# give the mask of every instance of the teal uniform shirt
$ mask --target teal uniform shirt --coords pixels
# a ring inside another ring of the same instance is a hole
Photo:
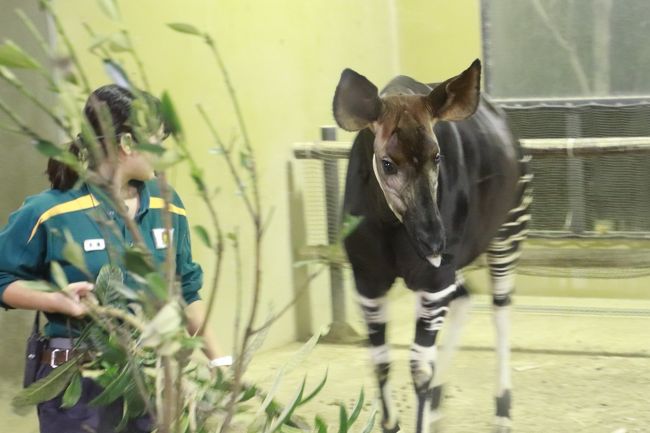
[[[66,242],[64,234],[67,230],[83,250],[87,267],[90,273],[96,277],[104,264],[111,263],[122,268],[127,286],[137,288],[137,284],[126,271],[121,259],[124,246],[133,244],[132,237],[124,222],[105,199],[103,193],[90,186],[85,185],[66,191],[51,189],[26,199],[22,207],[10,215],[8,224],[0,233],[0,305],[5,308],[11,308],[1,300],[7,286],[16,280],[40,280],[53,281],[50,272],[50,263],[56,261],[61,265],[69,282],[87,281],[88,277],[64,259],[63,248]],[[180,280],[184,300],[188,304],[200,299],[198,292],[202,285],[203,273],[200,266],[192,260],[190,237],[185,209],[178,195],[173,190],[169,208],[172,221],[171,243],[175,244],[177,275]],[[164,202],[157,183],[156,179],[137,183],[140,196],[140,207],[134,219],[148,248],[152,253],[157,265],[165,262],[168,237],[164,228],[163,213]],[[69,337],[78,335],[78,322],[60,314],[46,314],[48,322],[45,328],[46,335],[53,337]],[[113,220],[117,230],[106,227],[102,221]],[[109,247],[118,254],[109,257]],[[74,335],[69,335],[72,328]]]

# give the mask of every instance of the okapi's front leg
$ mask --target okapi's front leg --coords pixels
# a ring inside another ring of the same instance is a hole
[[[435,368],[436,349],[435,344],[438,332],[442,327],[448,308],[448,303],[457,286],[453,284],[443,290],[435,293],[423,291],[416,292],[417,298],[417,305],[416,312],[417,316],[415,340],[411,348],[410,367],[417,399],[416,414],[416,433],[427,433],[430,429],[430,409],[432,398],[432,387]]]
[[[442,419],[440,408],[449,369],[456,351],[460,343],[460,339],[463,328],[467,320],[471,307],[470,297],[462,275],[458,273],[456,279],[456,291],[451,297],[448,314],[445,320],[446,324],[445,338],[441,345],[437,358],[432,393],[430,422],[433,426]]]
[[[359,296],[360,303],[366,324],[369,338],[371,358],[374,365],[375,372],[378,382],[383,412],[382,423],[382,428],[384,433],[397,433],[400,429],[398,422],[398,415],[394,405],[390,390],[389,382],[390,364],[389,348],[386,342],[387,304],[386,297],[384,296],[373,299]]]

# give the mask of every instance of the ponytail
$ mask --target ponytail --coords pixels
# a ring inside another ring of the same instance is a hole
[[[78,173],[70,167],[64,163],[51,158],[49,158],[47,166],[46,173],[49,179],[52,188],[62,191],[66,191],[70,189],[75,185],[79,178]],[[71,141],[68,151],[79,159],[80,152],[81,150],[78,143],[81,137],[77,137],[77,140]]]

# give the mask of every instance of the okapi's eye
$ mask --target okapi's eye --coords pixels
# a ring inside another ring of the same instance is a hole
[[[394,164],[391,161],[383,159],[385,160],[382,160],[382,164],[383,170],[386,175],[393,175],[397,173],[397,169]]]
[[[442,159],[442,155],[439,153],[434,156],[434,161],[437,165],[438,164],[440,163]]]

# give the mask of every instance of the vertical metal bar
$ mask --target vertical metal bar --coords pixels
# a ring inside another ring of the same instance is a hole
[[[489,7],[489,0],[481,0],[479,5],[480,9],[481,23],[481,39],[482,45],[483,67],[482,76],[483,74],[483,85],[487,94],[492,95],[493,93],[493,84],[491,78],[491,40],[491,27]]]
[[[340,216],[340,203],[338,163],[336,159],[325,158],[323,161],[327,225],[327,237],[329,246],[337,243],[338,239]],[[346,323],[346,304],[343,280],[343,271],[340,265],[336,264],[331,264],[329,269],[332,305],[332,319],[333,323]],[[321,141],[336,141],[336,127],[330,126],[323,126],[321,129]]]
[[[584,232],[586,229],[586,201],[584,184],[585,182],[583,157],[575,157],[572,152],[571,145],[571,138],[576,138],[581,136],[581,123],[580,112],[570,111],[567,117],[567,123],[566,130],[569,141],[567,152],[568,155],[567,160],[568,206],[568,212],[570,212],[569,225],[570,231],[577,234]]]

